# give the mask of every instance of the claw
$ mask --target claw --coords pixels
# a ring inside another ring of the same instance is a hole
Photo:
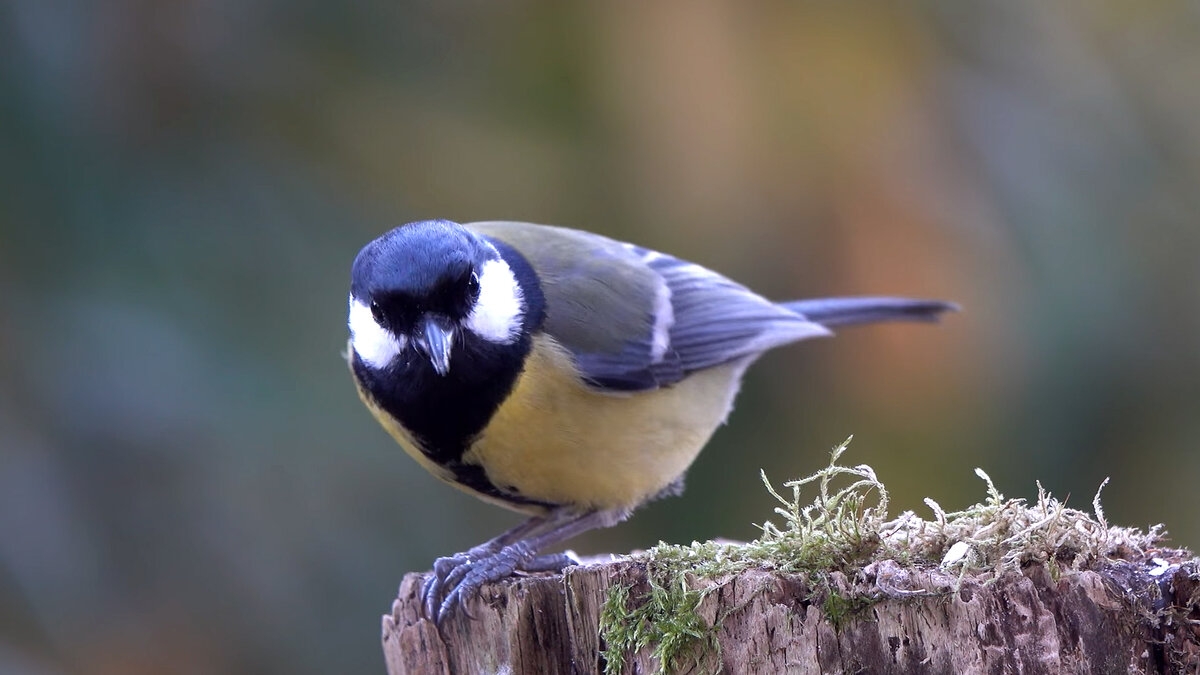
[[[436,572],[426,579],[422,592],[423,605],[425,616],[432,618],[436,616],[437,601],[440,589],[440,582],[438,581]]]
[[[471,552],[457,553],[453,556],[439,558],[434,562],[432,574],[426,579],[422,588],[423,606],[427,617],[435,617],[443,589],[447,587],[453,588],[453,584],[447,585],[447,580],[458,570],[465,570],[471,564]]]
[[[475,589],[465,589],[460,586],[454,588],[445,598],[438,610],[436,623],[439,625],[451,615],[454,611],[461,610],[470,620],[476,620],[476,617],[469,611],[465,598],[468,593],[474,592]]]
[[[466,608],[466,604],[464,598],[477,591],[482,584],[468,583],[465,581],[454,587],[446,596],[438,609],[437,616],[437,622],[439,625],[455,611],[461,608],[469,618],[475,619]]]
[[[465,600],[485,584],[501,580],[518,570],[527,570],[531,572],[560,571],[565,567],[579,562],[571,552],[536,557],[536,552],[585,531],[599,527],[610,527],[628,516],[628,510],[605,510],[582,512],[562,507],[542,516],[535,516],[481,545],[450,557],[437,559],[421,590],[422,608],[426,616],[440,625],[457,608],[466,606]]]
[[[469,573],[472,568],[472,563],[468,563],[458,566],[445,575],[442,581],[442,585],[448,589],[455,589]]]
[[[526,564],[535,560],[533,550],[524,542],[517,543],[478,557],[466,554],[438,559],[434,565],[434,572],[426,581],[422,591],[425,614],[440,624],[458,608],[466,608],[465,600],[485,584],[506,578]],[[468,617],[475,618],[468,613]]]

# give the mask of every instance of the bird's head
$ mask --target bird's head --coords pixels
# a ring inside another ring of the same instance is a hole
[[[363,247],[352,265],[348,323],[352,348],[362,362],[374,370],[388,369],[398,358],[413,349],[440,376],[449,374],[456,349],[468,333],[492,344],[512,344],[520,338],[525,310],[523,293],[515,275],[495,247],[484,238],[451,221],[432,220],[411,223],[392,230]]]

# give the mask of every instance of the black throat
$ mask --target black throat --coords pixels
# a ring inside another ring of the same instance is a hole
[[[532,344],[531,335],[544,321],[545,301],[537,278],[529,264],[512,248],[493,240],[494,244],[512,270],[524,295],[525,311],[520,337],[511,344],[494,344],[464,329],[453,346],[450,371],[444,376],[438,375],[427,360],[411,345],[385,370],[372,370],[354,353],[352,363],[354,374],[375,402],[398,421],[420,444],[420,451],[435,463],[450,470],[458,482],[485,494],[523,503],[537,503],[506,491],[502,492],[489,482],[480,466],[463,463],[462,457],[512,390],[523,369]]]

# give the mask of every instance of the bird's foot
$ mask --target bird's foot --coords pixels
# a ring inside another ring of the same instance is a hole
[[[521,541],[499,549],[480,547],[452,556],[437,559],[434,564],[433,574],[427,578],[422,590],[425,614],[440,625],[457,607],[465,606],[465,599],[485,584],[506,578],[518,570],[533,572],[560,571],[569,565],[578,564],[578,560],[571,552],[538,556],[527,542]]]
[[[540,555],[535,557],[523,565],[520,569],[523,571],[532,573],[541,572],[560,572],[568,566],[577,565],[581,564],[579,559],[572,550],[561,553]]]

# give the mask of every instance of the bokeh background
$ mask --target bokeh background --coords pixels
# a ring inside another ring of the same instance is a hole
[[[194,0],[6,0],[0,7],[0,673],[381,673],[378,624],[402,575],[509,527],[517,518],[434,482],[389,440],[358,403],[342,358],[348,266],[360,246],[389,227],[420,218],[517,219],[577,226],[672,252],[727,273],[774,298],[885,292],[955,299],[966,309],[937,327],[881,325],[770,354],[749,374],[737,411],[694,466],[685,497],[653,504],[628,524],[572,542],[582,554],[715,537],[750,538],[773,506],[757,479],[760,467],[779,482],[817,469],[831,446],[855,434],[848,462],[872,464],[892,489],[895,508],[922,512],[925,495],[953,510],[983,496],[972,468],[985,467],[1007,495],[1034,495],[1035,480],[1084,509],[1106,475],[1106,515],[1122,525],[1166,524],[1177,544],[1200,546],[1200,225],[1200,4],[1166,1],[682,2]]]

